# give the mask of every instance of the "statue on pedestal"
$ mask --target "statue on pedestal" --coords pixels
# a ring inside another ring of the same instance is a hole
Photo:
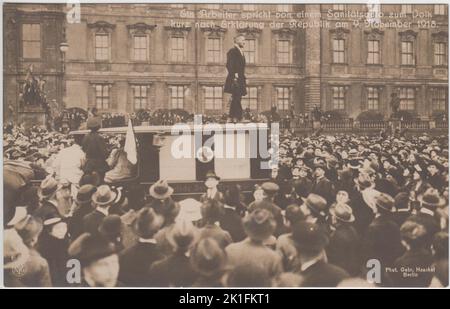
[[[391,98],[390,105],[392,110],[391,117],[392,118],[398,117],[397,116],[400,106],[400,98],[398,98],[397,93],[393,92],[392,94],[391,92]]]

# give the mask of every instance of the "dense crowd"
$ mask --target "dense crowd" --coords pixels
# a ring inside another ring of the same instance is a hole
[[[448,136],[431,137],[426,134],[410,137],[351,135],[324,136],[319,134],[307,137],[284,135],[280,138],[279,167],[272,170],[271,179],[254,187],[252,202],[247,203],[239,185],[227,185],[212,171],[205,176],[205,192],[200,198],[177,201],[173,198],[174,191],[165,179],[159,180],[148,188],[145,200],[137,204],[125,188],[126,184],[115,181],[132,178],[132,166],[123,150],[124,140],[120,137],[105,137],[98,134],[99,120],[89,119],[87,127],[92,131],[84,137],[72,137],[38,128],[26,131],[13,127],[4,128],[4,192],[5,196],[4,275],[6,286],[84,286],[241,287],[378,286],[439,287],[448,285]],[[81,283],[67,280],[68,259],[77,259],[81,264]],[[30,184],[31,179],[42,179],[38,189]]]

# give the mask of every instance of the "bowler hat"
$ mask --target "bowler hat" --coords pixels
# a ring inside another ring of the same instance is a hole
[[[207,172],[205,176],[205,180],[210,179],[208,178],[213,178],[217,180],[220,180],[220,177],[216,175],[214,171],[211,170]]]
[[[58,187],[58,182],[52,177],[47,177],[47,178],[43,180],[38,191],[38,194],[40,198],[48,198],[52,196],[57,191]]]
[[[150,195],[155,198],[160,200],[165,199],[169,197],[173,194],[173,188],[169,186],[166,180],[159,180],[151,186],[149,190]]]
[[[110,204],[114,201],[116,197],[116,193],[113,191],[111,189],[108,185],[100,185],[97,190],[92,196],[92,201],[97,205],[101,206],[105,206]]]
[[[318,224],[304,221],[300,221],[292,226],[292,237],[294,241],[300,252],[310,252],[317,253],[324,249],[328,243],[328,238],[326,234]]]
[[[396,210],[395,207],[395,202],[393,198],[389,195],[385,193],[379,193],[375,198],[375,204],[378,209],[382,209],[389,212],[393,212]]]
[[[330,208],[330,213],[339,220],[345,222],[350,223],[355,221],[355,218],[353,214],[352,209],[349,205],[341,203],[337,203],[335,206]]]
[[[268,195],[273,195],[277,192],[279,191],[279,187],[276,183],[272,182],[266,182],[262,184],[261,187],[265,193],[270,194]]]
[[[78,204],[82,204],[87,203],[92,201],[92,196],[96,191],[97,189],[98,188],[90,184],[87,184],[82,186],[81,187],[78,192],[75,200]]]
[[[276,226],[276,221],[275,221],[271,212],[265,209],[258,208],[251,213],[246,216],[243,221],[244,228],[247,234],[251,239],[256,240],[262,241],[266,239],[272,235],[275,230]]]
[[[116,254],[116,249],[114,245],[106,240],[104,238],[92,235],[89,233],[83,233],[76,239],[72,243],[69,247],[68,250],[69,255],[79,260],[83,267],[88,265],[96,261],[114,254]]]
[[[425,191],[423,195],[421,195],[416,199],[420,202],[421,206],[429,208],[435,208],[442,207],[446,205],[446,202],[444,198],[440,197],[438,190],[437,190],[433,188],[430,188]]]
[[[316,215],[318,215],[324,217],[326,216],[327,205],[327,201],[321,196],[317,194],[311,193],[305,198],[301,197],[307,207]]]

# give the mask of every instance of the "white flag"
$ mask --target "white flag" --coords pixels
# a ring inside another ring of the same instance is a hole
[[[137,148],[134,133],[132,124],[131,119],[129,119],[125,142],[124,150],[127,154],[127,158],[133,165],[137,163]]]

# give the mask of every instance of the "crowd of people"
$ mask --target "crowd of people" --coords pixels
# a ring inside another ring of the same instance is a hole
[[[123,139],[117,136],[106,138],[97,133],[102,123],[99,118],[93,117],[88,120],[89,135],[72,137],[38,128],[25,131],[12,127],[4,130],[4,277],[6,286],[165,287],[338,287],[362,286],[401,287],[440,287],[448,285],[448,136],[433,137],[426,134],[408,137],[353,135],[315,135],[304,137],[287,134],[280,136],[279,165],[272,170],[271,179],[254,187],[249,204],[239,185],[222,183],[214,171],[208,172],[205,179],[205,193],[198,198],[174,199],[174,189],[163,178],[150,186],[142,203],[136,203],[123,184],[115,182],[115,174],[132,169],[123,150]],[[67,262],[72,259],[79,261],[81,266],[80,280],[69,280]],[[31,185],[31,179],[42,179],[38,188]]]

